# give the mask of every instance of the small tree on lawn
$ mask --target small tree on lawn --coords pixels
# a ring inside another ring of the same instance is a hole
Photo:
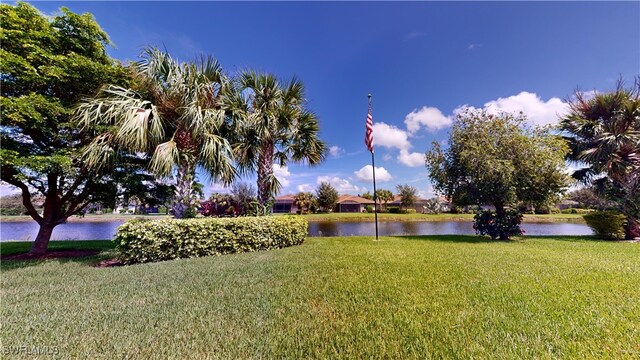
[[[459,206],[492,204],[495,208],[495,213],[487,212],[477,215],[475,228],[482,235],[487,234],[494,238],[507,239],[512,235],[521,234],[520,226],[521,216],[517,211],[507,209],[519,202],[540,204],[560,193],[568,186],[569,178],[563,171],[565,167],[564,158],[568,151],[566,144],[562,138],[552,134],[547,130],[525,126],[526,117],[521,113],[516,115],[507,113],[490,114],[483,110],[466,110],[458,115],[454,123],[448,142],[448,147],[444,151],[436,141],[431,150],[426,153],[426,165],[437,192],[445,195],[452,199],[453,204]]]
[[[391,191],[385,189],[381,189],[376,191],[376,193],[378,201],[383,202],[385,206],[385,210],[387,207],[388,202],[393,200],[393,195]]]
[[[400,195],[401,208],[407,208],[413,206],[417,200],[417,190],[415,187],[408,185],[399,185],[396,187],[399,197]]]
[[[321,210],[327,212],[331,211],[335,206],[338,200],[339,196],[337,191],[330,183],[326,182],[322,182],[319,186],[316,191],[317,203]]]

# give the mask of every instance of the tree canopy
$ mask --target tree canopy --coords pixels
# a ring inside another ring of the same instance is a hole
[[[403,185],[399,185],[396,187],[398,194],[400,197],[401,208],[405,208],[413,206],[417,200],[417,190],[415,187],[405,184]]]
[[[330,183],[326,182],[321,182],[316,191],[316,195],[318,206],[324,211],[331,211],[335,206],[338,200],[339,196],[337,191]]]
[[[566,143],[560,136],[552,134],[548,129],[526,127],[526,117],[522,114],[512,114],[508,113],[490,114],[483,110],[474,110],[468,109],[457,116],[450,134],[447,149],[442,149],[439,143],[434,142],[432,149],[426,153],[426,165],[436,191],[449,197],[456,206],[491,204],[495,206],[498,217],[503,216],[505,207],[512,206],[520,202],[540,206],[566,189],[569,183],[569,179],[564,170],[565,166],[564,160],[568,150]]]
[[[0,65],[2,120],[0,131],[2,146],[0,152],[1,170],[0,179],[20,189],[27,213],[39,224],[40,228],[32,249],[32,254],[39,255],[45,252],[54,227],[65,222],[68,217],[82,211],[89,203],[112,199],[115,184],[112,175],[96,170],[91,170],[82,165],[81,154],[85,146],[91,142],[93,133],[80,131],[78,126],[71,120],[76,104],[84,97],[93,96],[103,83],[111,83],[125,85],[127,80],[127,71],[107,55],[106,48],[110,43],[107,35],[96,22],[91,14],[76,14],[63,7],[59,15],[47,17],[27,3],[19,2],[15,5],[0,4],[0,41],[3,45],[0,49]],[[42,215],[38,212],[31,201],[33,191],[46,197]]]

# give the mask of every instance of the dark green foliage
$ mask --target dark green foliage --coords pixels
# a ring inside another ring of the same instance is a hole
[[[316,192],[317,203],[321,210],[327,212],[331,211],[335,206],[338,200],[339,196],[337,191],[330,183],[326,182],[322,182],[317,189]]]
[[[405,207],[404,208],[412,206],[418,200],[417,194],[417,190],[414,186],[406,185],[400,185],[396,186],[397,191],[399,196],[400,196],[401,208]]]
[[[614,211],[605,211],[601,212],[595,212],[590,214],[584,215],[584,219],[588,226],[593,230],[596,237],[609,240],[621,240],[625,238],[625,228],[627,221],[627,217],[624,215]]]
[[[496,212],[490,210],[478,212],[474,217],[474,224],[473,226],[476,233],[482,236],[489,236],[493,239],[507,239],[512,236],[522,235],[523,231],[519,228],[523,218],[521,213],[514,209],[505,209],[503,216],[498,216]]]
[[[400,209],[399,207],[391,206],[393,207],[388,207],[388,212],[393,214],[397,214],[400,213]]]
[[[127,264],[153,262],[182,258],[186,258],[273,249],[302,244],[307,235],[307,222],[304,218],[283,216],[281,217],[256,217],[189,219],[169,219],[153,221],[137,220],[132,220],[120,226],[114,240],[120,253],[120,259]]]

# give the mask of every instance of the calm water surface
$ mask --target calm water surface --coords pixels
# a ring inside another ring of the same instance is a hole
[[[444,222],[378,222],[379,235],[432,235],[455,234],[465,235],[474,234],[472,222],[452,221]],[[51,240],[108,240],[113,239],[117,229],[124,221],[109,221],[107,222],[73,222],[57,226],[54,230]],[[375,234],[375,226],[373,222],[309,222],[309,236],[352,236],[359,235],[370,236]],[[589,227],[584,224],[558,223],[523,223],[522,227],[527,235],[591,235],[592,233]],[[0,241],[15,240],[32,241],[35,237],[39,228],[35,222],[0,222]]]

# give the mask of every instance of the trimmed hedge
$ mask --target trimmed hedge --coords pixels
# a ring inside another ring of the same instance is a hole
[[[186,258],[281,248],[301,244],[307,236],[308,223],[304,218],[287,216],[277,217],[260,217],[180,219],[148,220],[130,220],[119,227],[114,241],[120,254],[120,260],[126,264],[153,262],[182,258]]]
[[[614,211],[604,211],[602,212],[596,212],[583,216],[586,223],[593,231],[596,237],[611,240],[623,240],[625,237],[625,228],[627,220],[626,216]]]

